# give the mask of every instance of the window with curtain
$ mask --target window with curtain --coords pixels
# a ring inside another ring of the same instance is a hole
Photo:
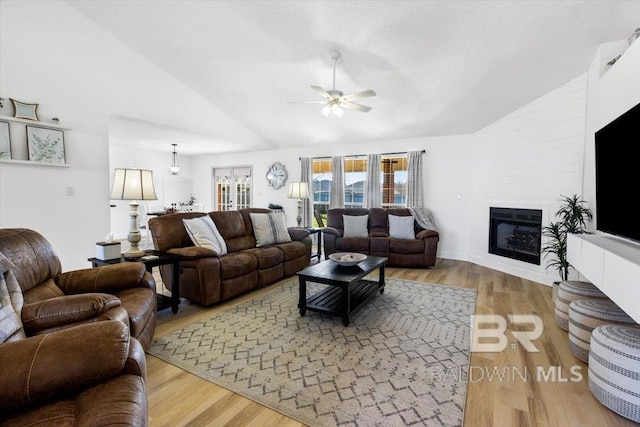
[[[312,166],[312,176],[313,180],[312,184],[313,202],[314,210],[326,221],[327,212],[329,205],[332,174],[332,170],[331,159],[325,158],[327,159],[313,159]],[[319,226],[314,218],[314,226]]]
[[[408,166],[407,154],[394,154],[392,155],[383,155],[380,166],[382,207],[386,208],[399,207],[406,207],[407,196]],[[365,207],[365,190],[367,186],[367,161],[366,156],[345,157],[344,163],[345,183],[345,208]],[[313,160],[313,196],[314,210],[318,211],[325,220],[329,204],[332,179],[331,158],[318,158]]]

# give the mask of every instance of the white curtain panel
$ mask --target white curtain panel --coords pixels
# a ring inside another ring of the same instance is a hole
[[[312,158],[300,158],[301,166],[301,182],[306,182],[308,186],[309,194],[310,197],[308,199],[304,199],[302,205],[302,222],[303,226],[311,226],[313,223],[313,177]]]
[[[381,154],[369,154],[367,161],[367,174],[365,207],[370,208],[382,207],[381,188]]]
[[[423,151],[410,151],[408,154],[408,174],[407,195],[407,199],[406,203],[407,207],[423,207],[423,196],[422,163],[422,159]]]
[[[329,208],[344,208],[344,157],[340,156],[332,157],[332,178]]]

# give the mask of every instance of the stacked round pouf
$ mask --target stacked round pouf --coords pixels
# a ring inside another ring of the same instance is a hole
[[[606,298],[606,295],[590,282],[582,281],[562,281],[559,286],[557,298],[555,304],[555,316],[557,324],[562,328],[568,331],[569,329],[569,306],[572,301],[583,299]]]
[[[595,328],[592,332],[589,359],[589,387],[596,398],[605,406],[624,417],[640,423],[640,328],[621,325],[603,325]]]
[[[617,305],[609,299],[597,298],[599,299],[582,299],[571,302],[569,306],[569,343],[572,354],[586,363],[589,361],[590,341],[593,329],[599,326],[611,324],[636,325],[636,322],[630,317]]]

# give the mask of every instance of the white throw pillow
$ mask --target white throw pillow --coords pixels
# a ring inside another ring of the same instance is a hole
[[[355,216],[349,215],[343,215],[343,220],[344,228],[343,237],[348,238],[369,238],[368,229],[368,214],[366,215]]]
[[[221,255],[227,254],[227,248],[226,243],[217,228],[210,216],[206,215],[201,217],[190,219],[183,219],[183,223],[188,234],[194,244],[194,245],[210,249]]]
[[[250,213],[254,233],[256,240],[256,247],[264,246],[270,244],[291,242],[292,240],[288,232],[285,220],[285,216],[283,212],[277,212],[275,213]]]
[[[402,239],[415,239],[414,224],[414,216],[406,216],[388,215],[389,227],[389,234],[391,238]]]

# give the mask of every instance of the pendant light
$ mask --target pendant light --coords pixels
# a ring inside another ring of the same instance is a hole
[[[173,152],[172,163],[169,168],[169,171],[171,175],[178,175],[180,172],[180,167],[177,154],[176,149],[177,144],[173,144]]]

